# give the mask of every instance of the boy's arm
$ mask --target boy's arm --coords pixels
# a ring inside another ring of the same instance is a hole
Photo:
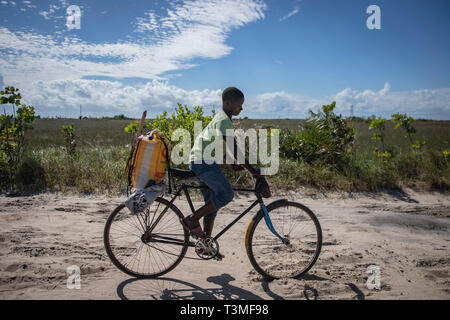
[[[251,166],[244,154],[238,147],[237,142],[235,137],[233,137],[233,147],[232,145],[233,151],[233,158],[234,156],[235,160],[238,160],[238,154],[242,154],[241,159],[243,158],[245,161],[245,163],[241,165],[246,169],[254,176],[259,176],[260,174],[260,170]],[[225,141],[227,144],[227,138],[226,136],[222,136]]]

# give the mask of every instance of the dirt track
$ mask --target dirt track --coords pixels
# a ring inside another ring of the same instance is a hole
[[[220,239],[221,250],[227,257],[222,261],[199,261],[186,259],[174,270],[159,280],[136,280],[116,269],[108,259],[103,247],[102,232],[107,216],[123,199],[98,196],[82,196],[55,194],[43,194],[27,197],[0,197],[0,299],[7,299],[450,299],[449,267],[450,263],[450,198],[443,194],[409,193],[340,195],[336,194],[306,196],[302,193],[281,195],[266,200],[266,203],[281,197],[300,202],[308,206],[317,214],[323,229],[323,247],[319,260],[307,276],[300,280],[286,279],[264,282],[249,263],[244,246],[245,229],[253,214],[248,214]],[[232,220],[253,199],[241,196],[220,212],[216,224],[216,230]],[[81,289],[67,289],[66,267],[77,264],[81,269]],[[380,268],[381,290],[367,288],[367,268],[373,264]],[[188,209],[182,202],[177,202],[179,208]],[[195,254],[189,248],[188,258]]]

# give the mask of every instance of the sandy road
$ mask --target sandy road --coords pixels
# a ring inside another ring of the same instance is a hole
[[[300,202],[308,206],[317,214],[323,229],[323,249],[318,261],[309,274],[300,280],[284,279],[266,282],[254,271],[247,257],[244,246],[245,229],[253,214],[248,214],[220,239],[221,250],[227,257],[222,261],[203,261],[184,259],[180,265],[162,278],[154,280],[139,280],[131,278],[114,267],[107,257],[103,247],[102,232],[107,216],[122,199],[99,196],[86,196],[55,194],[43,194],[26,197],[0,197],[0,299],[7,299],[450,299],[449,267],[450,263],[450,198],[438,193],[419,193],[408,190],[408,193],[360,194],[319,194],[306,196],[302,193],[290,193],[267,199],[266,203],[281,197]],[[216,230],[232,220],[253,200],[241,194],[233,203],[222,209],[217,219]],[[81,288],[69,290],[66,285],[67,278],[66,267],[77,264],[81,270]],[[373,265],[379,267],[381,288],[372,290],[367,287],[368,267]],[[188,209],[181,200],[177,204],[181,209]],[[189,248],[188,257],[193,257],[193,251]]]

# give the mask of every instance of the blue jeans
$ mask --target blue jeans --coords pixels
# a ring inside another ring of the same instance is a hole
[[[205,216],[205,219],[215,219],[218,210],[233,200],[234,196],[234,192],[231,185],[216,163],[211,164],[207,164],[203,162],[200,164],[196,164],[192,161],[189,165],[190,170],[194,172],[201,182],[201,184],[209,187],[211,189],[200,189],[206,205],[210,201],[216,209],[215,211]]]

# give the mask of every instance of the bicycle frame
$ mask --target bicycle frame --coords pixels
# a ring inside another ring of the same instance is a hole
[[[268,228],[271,232],[285,244],[289,243],[290,241],[280,236],[274,228],[272,224],[266,207],[261,197],[257,197],[257,199],[245,210],[236,218],[230,223],[221,230],[217,235],[213,237],[214,241],[218,239],[236,223],[250,211],[258,204],[259,204],[265,215],[264,218]],[[185,184],[183,183],[180,188],[175,191],[174,197],[170,201],[171,205],[179,195],[180,196],[183,191],[185,195],[192,213],[195,213],[195,209],[194,207],[188,189],[203,189],[208,188],[207,186],[193,185]],[[186,243],[177,239],[174,239],[157,235],[158,240],[156,239],[149,241],[181,245],[185,245]],[[151,233],[158,223],[162,218],[167,211],[168,205],[161,213],[155,221],[155,222],[145,234],[144,236]],[[255,192],[255,189],[233,187],[233,191]],[[188,246],[195,246],[195,243],[189,241]]]

